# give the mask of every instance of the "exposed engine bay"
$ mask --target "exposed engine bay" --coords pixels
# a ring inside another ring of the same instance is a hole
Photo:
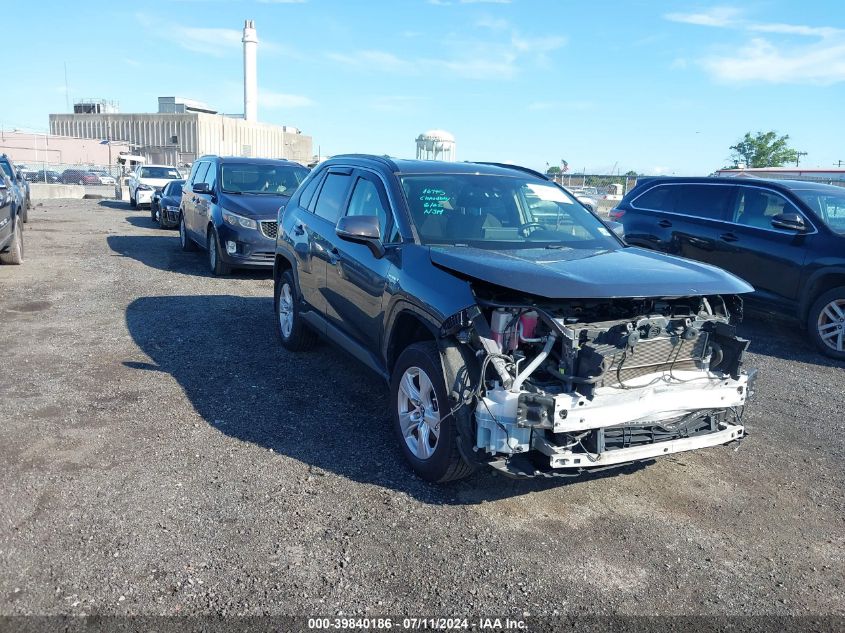
[[[509,475],[524,476],[567,474],[655,458],[662,455],[733,442],[746,435],[741,416],[756,373],[742,371],[742,356],[750,342],[737,336],[735,326],[743,314],[739,295],[650,298],[572,300],[522,300],[475,288],[479,308],[466,311],[445,324],[442,333],[471,348],[481,367],[474,395],[474,451],[479,458]]]

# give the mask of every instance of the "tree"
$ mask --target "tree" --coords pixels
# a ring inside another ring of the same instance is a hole
[[[637,177],[638,175],[637,171],[631,170],[623,174],[627,177]]]
[[[547,175],[551,175],[555,176],[560,174],[562,169],[558,166],[552,166],[547,169]]]
[[[749,132],[735,145],[729,147],[733,152],[731,157],[735,167],[742,163],[748,168],[775,167],[780,167],[787,163],[797,162],[799,155],[798,151],[788,146],[789,135],[778,136],[775,131],[764,132],[758,132],[754,136]]]

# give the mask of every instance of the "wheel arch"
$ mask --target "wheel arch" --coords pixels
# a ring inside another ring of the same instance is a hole
[[[799,316],[802,322],[806,321],[809,315],[809,311],[816,299],[823,294],[836,287],[845,286],[845,267],[827,267],[818,271],[807,280],[799,308],[800,310]]]

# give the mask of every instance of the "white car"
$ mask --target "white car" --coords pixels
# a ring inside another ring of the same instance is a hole
[[[563,187],[583,205],[593,212],[598,210],[597,199],[583,192],[583,189],[580,190],[576,189],[571,189]]]
[[[93,169],[89,171],[100,179],[100,184],[105,185],[112,185],[116,184],[115,178],[110,175],[106,170]]]
[[[128,182],[130,205],[133,209],[144,205],[149,206],[156,191],[161,191],[170,181],[184,178],[175,166],[161,165],[145,165],[139,167],[131,175]]]

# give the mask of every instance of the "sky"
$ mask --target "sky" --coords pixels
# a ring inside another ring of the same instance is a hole
[[[180,96],[200,100],[225,113],[243,112],[241,32],[245,18],[255,20],[258,36],[259,120],[301,128],[323,155],[356,152],[414,157],[416,135],[433,128],[449,130],[457,139],[457,159],[511,162],[539,169],[567,161],[571,173],[707,174],[730,163],[731,146],[747,132],[775,130],[788,136],[804,167],[831,167],[845,156],[845,17],[840,0],[747,0],[741,3],[539,0],[171,0],[54,2],[2,1],[5,48],[16,62],[3,65],[4,98],[0,102],[0,127],[48,131],[48,113],[68,112],[67,103],[84,97],[118,100],[121,112],[155,112],[158,96]]]

